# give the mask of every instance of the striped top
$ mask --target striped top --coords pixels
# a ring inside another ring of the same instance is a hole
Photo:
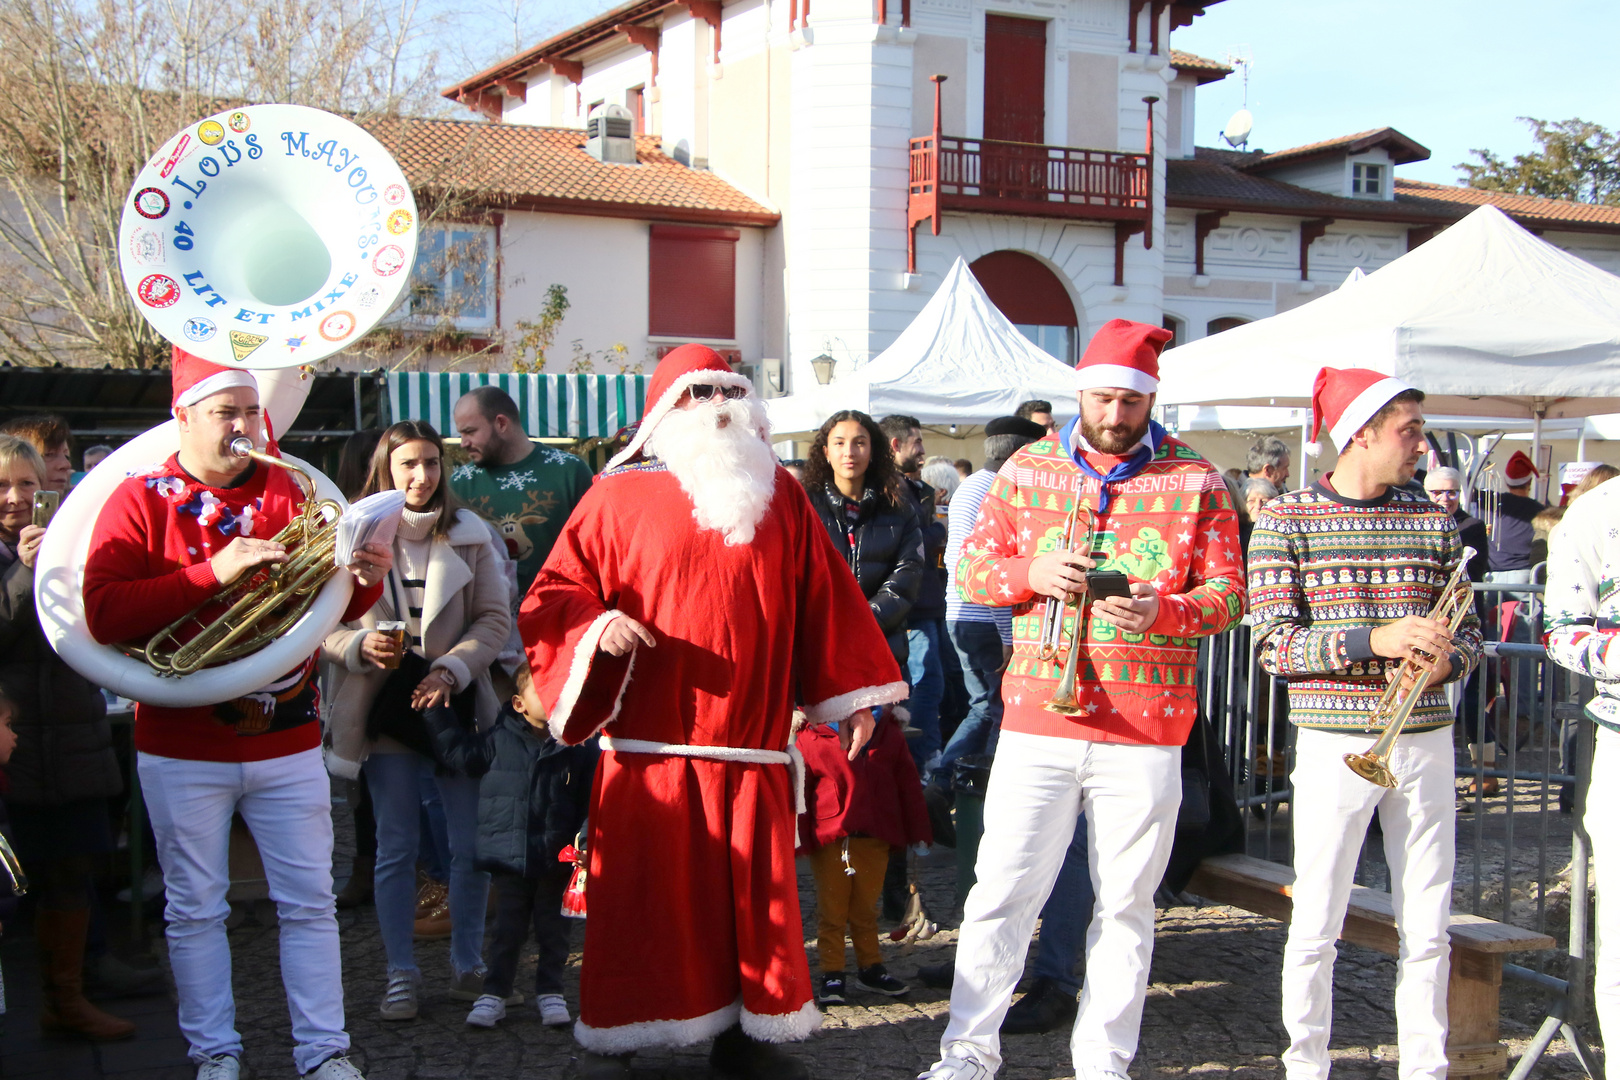
[[[1303,728],[1371,731],[1367,721],[1386,688],[1386,660],[1374,655],[1369,641],[1374,628],[1410,615],[1428,615],[1464,551],[1452,515],[1439,506],[1404,489],[1393,488],[1374,500],[1354,500],[1336,493],[1326,480],[1270,501],[1256,520],[1249,551],[1249,600],[1260,663],[1267,672],[1288,679],[1290,721]],[[1471,608],[1453,639],[1451,681],[1466,677],[1482,655],[1482,637],[1478,617]],[[1447,726],[1453,718],[1444,690],[1434,686],[1421,697],[1404,730],[1421,731]]]
[[[953,572],[960,558],[963,545],[977,522],[981,505],[996,478],[996,472],[982,468],[962,482],[953,495],[948,507],[948,538],[944,556],[944,565]],[[969,622],[995,624],[1004,647],[1012,645],[1012,609],[1007,607],[992,607],[968,602],[962,599],[958,590],[953,587],[946,590],[946,622]]]
[[[396,536],[395,550],[396,558],[395,572],[397,585],[402,588],[406,611],[399,615],[407,624],[407,643],[412,652],[425,658],[422,643],[422,620],[427,573],[433,540],[431,534],[439,516],[439,511],[425,513],[413,511],[407,508],[403,512]]]

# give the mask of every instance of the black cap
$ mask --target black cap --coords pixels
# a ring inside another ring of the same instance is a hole
[[[1031,420],[1014,416],[1002,416],[987,422],[984,431],[986,436],[1013,435],[1032,440],[1047,436],[1047,428]]]

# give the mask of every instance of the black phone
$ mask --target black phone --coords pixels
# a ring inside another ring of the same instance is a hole
[[[1125,573],[1115,570],[1088,570],[1086,574],[1087,593],[1094,599],[1117,597],[1130,598],[1130,581]]]
[[[32,524],[41,527],[47,527],[59,506],[61,497],[59,492],[53,491],[39,490],[34,493],[32,508]]]

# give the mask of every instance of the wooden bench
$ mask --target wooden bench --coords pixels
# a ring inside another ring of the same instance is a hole
[[[1450,927],[1451,953],[1448,1005],[1450,1027],[1447,1048],[1451,1077],[1495,1078],[1505,1072],[1508,1048],[1499,1041],[1500,989],[1504,954],[1553,949],[1556,943],[1547,935],[1471,915],[1452,914]],[[1240,855],[1207,858],[1195,872],[1185,892],[1285,922],[1291,919],[1294,870],[1289,866]],[[1391,895],[1360,886],[1353,886],[1341,939],[1391,955],[1398,955],[1398,933]]]

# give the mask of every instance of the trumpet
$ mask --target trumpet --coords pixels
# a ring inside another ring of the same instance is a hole
[[[1051,597],[1046,600],[1042,618],[1041,643],[1038,656],[1041,661],[1051,663],[1062,651],[1063,626],[1068,608],[1074,608],[1074,628],[1070,635],[1068,650],[1058,688],[1044,708],[1065,715],[1074,715],[1079,709],[1076,693],[1079,650],[1077,646],[1082,627],[1088,594],[1072,592],[1061,598]],[[1089,507],[1082,506],[1078,501],[1065,520],[1061,550],[1066,553],[1083,553],[1091,556],[1097,520]]]
[[[343,509],[336,501],[317,498],[314,481],[301,467],[255,449],[250,439],[239,437],[229,445],[233,454],[291,472],[306,495],[301,512],[272,539],[287,548],[286,561],[261,567],[224,595],[231,602],[225,611],[205,621],[199,613],[221,602],[221,597],[211,598],[154,635],[144,647],[125,647],[126,653],[140,658],[161,675],[178,677],[255,653],[287,632],[303,616],[337,568],[335,563],[336,523]],[[199,629],[183,643],[178,635],[192,624]]]
[[[1401,688],[1412,661],[1408,658],[1401,661],[1368,721],[1368,731],[1383,729],[1374,744],[1365,754],[1344,754],[1344,761],[1351,770],[1370,782],[1385,788],[1394,788],[1395,779],[1387,764],[1393,746],[1429,683],[1432,674],[1427,669],[1418,673],[1409,691],[1402,695]],[[1473,592],[1467,574],[1468,563],[1476,553],[1474,549],[1465,547],[1458,566],[1428,614],[1429,618],[1445,621],[1452,634],[1456,632],[1473,603]]]

